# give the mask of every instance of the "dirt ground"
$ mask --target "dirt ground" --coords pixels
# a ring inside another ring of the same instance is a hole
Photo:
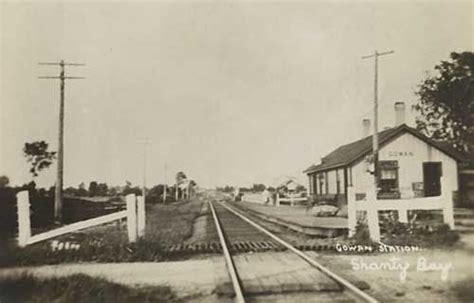
[[[473,251],[458,250],[429,250],[411,253],[393,253],[374,255],[354,255],[322,254],[318,257],[318,261],[332,270],[348,278],[357,277],[368,283],[371,287],[370,293],[383,302],[474,302],[474,291],[464,286],[474,282],[474,274]],[[404,279],[402,266],[407,267]],[[390,266],[384,264],[395,264]]]

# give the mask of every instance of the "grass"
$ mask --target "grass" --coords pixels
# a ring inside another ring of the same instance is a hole
[[[146,231],[145,238],[135,243],[128,243],[126,223],[119,224],[115,223],[99,226],[82,231],[58,237],[56,240],[63,242],[68,242],[81,245],[79,250],[62,250],[51,251],[51,240],[43,242],[22,248],[17,247],[15,243],[3,241],[0,245],[0,266],[13,266],[85,262],[131,262],[162,261],[171,257],[163,252],[163,247],[168,245],[181,244],[192,235],[193,231],[194,220],[198,217],[203,202],[199,200],[194,200],[190,202],[178,202],[166,205],[159,204],[147,205]]]
[[[167,245],[182,244],[184,241],[192,236],[194,223],[195,219],[199,216],[203,202],[199,200],[195,200],[191,202],[178,202],[167,205],[160,204],[152,205],[147,209],[146,236],[146,241],[159,242],[163,245]]]
[[[455,293],[457,298],[462,302],[472,302],[472,301],[474,297],[474,287],[473,289],[474,281],[474,277],[473,277],[457,282],[452,288],[452,289]]]
[[[23,302],[27,303],[46,302],[78,302],[76,303],[111,302],[115,303],[124,302],[166,302],[175,301],[173,292],[166,286],[132,288],[119,284],[110,282],[102,278],[95,278],[81,274],[77,274],[66,277],[54,278],[37,278],[30,275],[25,275],[0,279],[0,302]]]

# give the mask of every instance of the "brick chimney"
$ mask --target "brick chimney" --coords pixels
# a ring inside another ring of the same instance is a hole
[[[371,133],[371,124],[370,119],[363,119],[362,124],[363,129],[361,130],[363,131],[362,136],[364,138],[370,135]]]
[[[395,110],[395,126],[398,126],[405,123],[405,103],[403,102],[396,102],[394,106]]]

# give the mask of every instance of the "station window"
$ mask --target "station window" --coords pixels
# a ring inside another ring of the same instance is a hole
[[[312,181],[314,194],[318,194],[319,193],[318,191],[318,187],[317,176],[318,175],[314,174],[312,176]]]
[[[379,182],[380,194],[397,195],[399,192],[399,188],[398,165],[398,161],[379,161]]]
[[[325,188],[325,175],[324,173],[320,173],[318,176],[319,184],[319,193],[321,194],[325,193],[324,192],[323,188]]]

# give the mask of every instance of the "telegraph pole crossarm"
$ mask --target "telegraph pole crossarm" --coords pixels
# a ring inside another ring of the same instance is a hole
[[[85,79],[85,77],[63,77],[47,76],[41,76],[37,78],[40,79]]]
[[[363,59],[371,58],[377,56],[381,56],[394,53],[394,51],[393,50],[389,51],[380,53],[376,52],[373,54],[360,57]]]
[[[41,65],[60,66],[60,72],[59,76],[42,76],[37,78],[42,79],[60,79],[60,96],[59,117],[58,148],[58,152],[57,177],[55,194],[54,213],[55,220],[58,222],[62,222],[62,207],[63,201],[62,197],[63,181],[64,152],[64,124],[65,80],[70,79],[86,79],[82,77],[65,76],[65,66],[84,66],[87,64],[81,63],[68,63],[63,60],[59,62],[41,62],[37,64]]]
[[[84,63],[77,63],[55,62],[39,62],[38,65],[53,65],[62,66],[60,65],[69,66],[86,66],[86,64]]]

